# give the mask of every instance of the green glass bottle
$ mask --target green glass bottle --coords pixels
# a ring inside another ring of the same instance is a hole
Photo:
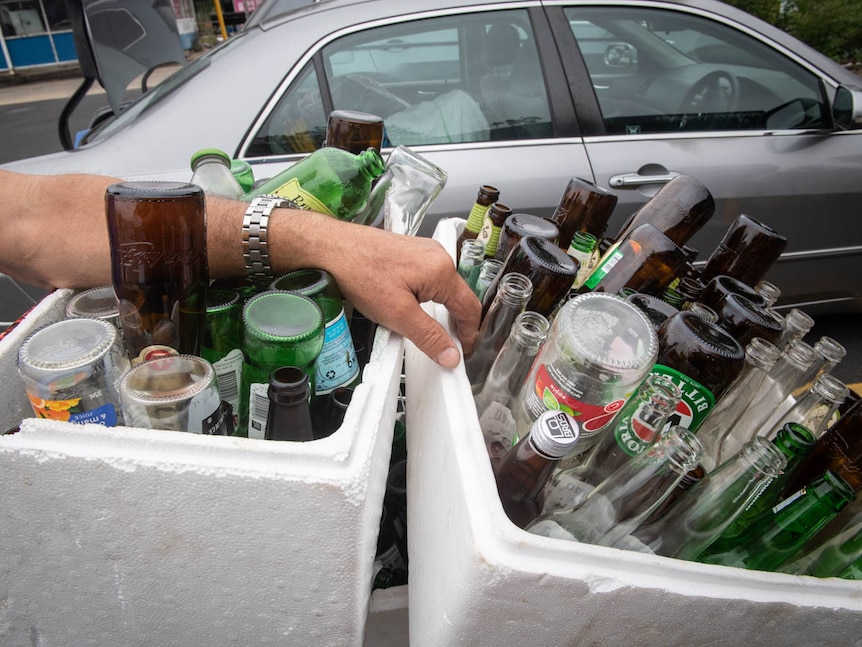
[[[354,387],[360,382],[360,372],[356,352],[344,308],[344,301],[337,284],[332,276],[324,270],[310,268],[296,270],[280,277],[273,281],[270,289],[293,291],[313,299],[322,310],[325,322],[324,343],[315,363],[315,373],[313,383],[315,396],[325,395],[339,387]]]
[[[785,484],[793,471],[810,452],[814,446],[816,439],[812,432],[798,423],[788,423],[780,429],[773,443],[780,449],[787,459],[787,466],[740,515],[722,534],[710,548],[710,551],[721,552],[732,548],[751,525],[757,519],[771,508],[779,498]]]
[[[269,404],[267,392],[271,373],[282,366],[295,366],[308,372],[310,384],[314,379],[314,364],[323,347],[324,339],[324,317],[321,309],[311,298],[292,292],[271,290],[260,293],[248,301],[243,308],[243,328],[244,332],[243,349],[246,359],[243,371],[238,434],[253,438],[264,438]]]
[[[792,556],[854,498],[855,492],[846,481],[832,471],[827,471],[807,485],[759,517],[747,530],[734,548],[720,552],[709,549],[698,556],[697,560],[705,563],[729,565],[757,570],[773,571]]]
[[[499,199],[500,193],[497,188],[489,185],[484,185],[479,188],[476,200],[473,205],[467,219],[467,221],[456,243],[456,263],[460,258],[460,252],[463,241],[469,239],[476,239],[482,229],[486,215],[491,206]]]
[[[213,365],[220,395],[232,408],[233,423],[234,430],[238,424],[239,406],[239,396],[244,358],[241,348],[242,342],[242,302],[238,291],[211,288],[207,291],[207,312],[201,356]]]
[[[847,579],[860,579],[858,574],[862,568],[862,515],[856,514],[836,533],[811,550],[806,549],[792,560],[781,565],[778,570],[781,572],[819,577],[847,577],[845,573],[855,573]]]
[[[243,192],[251,191],[254,185],[255,181],[253,169],[247,161],[238,159],[232,159],[231,161],[230,170],[239,183],[242,188]]]
[[[596,253],[598,242],[595,236],[588,232],[581,231],[575,233],[568,248],[567,253],[575,259],[578,263],[579,269],[572,287],[576,289],[580,288],[592,272],[598,259]]]
[[[342,220],[351,220],[367,206],[373,180],[385,171],[384,161],[377,150],[370,148],[357,155],[336,147],[323,147],[243,195],[243,200],[250,201],[257,195],[274,195],[287,199],[300,208],[328,214]]]

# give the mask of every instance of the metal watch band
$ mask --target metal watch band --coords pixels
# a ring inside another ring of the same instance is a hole
[[[242,247],[247,275],[254,280],[271,279],[273,275],[268,255],[267,234],[269,217],[274,209],[283,205],[288,202],[279,197],[270,195],[263,195],[254,197],[243,218]]]

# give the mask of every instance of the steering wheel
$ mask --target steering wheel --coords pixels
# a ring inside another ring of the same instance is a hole
[[[705,75],[690,88],[680,105],[679,113],[691,113],[716,112],[725,113],[733,112],[736,108],[739,97],[739,83],[736,75],[724,70],[716,70]]]

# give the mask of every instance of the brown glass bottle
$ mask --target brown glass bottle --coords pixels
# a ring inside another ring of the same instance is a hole
[[[477,238],[483,226],[487,212],[492,204],[494,204],[499,198],[500,193],[498,189],[489,185],[484,185],[479,188],[476,200],[468,216],[467,221],[463,229],[456,242],[456,266],[460,256],[460,252],[461,246],[464,240]]]
[[[570,180],[551,218],[559,227],[558,245],[566,252],[575,234],[580,231],[586,231],[599,240],[604,236],[609,219],[617,203],[617,196],[608,190],[600,187],[585,179],[576,177]]]
[[[543,238],[556,242],[559,236],[559,229],[555,222],[531,214],[521,213],[514,213],[507,218],[501,231],[500,239],[495,258],[505,261],[512,249],[516,247],[521,238],[528,236]]]
[[[735,278],[728,275],[720,275],[714,277],[707,282],[706,286],[700,296],[700,302],[717,312],[721,306],[721,302],[730,294],[734,294],[744,296],[754,303],[764,307],[766,306],[766,302],[763,296],[757,293],[755,289],[749,285]]]
[[[741,372],[745,361],[744,348],[732,337],[722,329],[704,320],[693,312],[681,311],[664,322],[658,331],[659,341],[659,354],[651,373],[668,376],[681,389],[682,397],[675,413],[670,416],[668,424],[678,424],[695,432],[714,405]]]
[[[543,412],[535,421],[526,435],[500,459],[495,475],[498,493],[505,513],[514,524],[523,529],[542,511],[544,488],[559,460],[575,447],[579,437],[579,427],[573,418],[564,411],[557,410]]]
[[[715,311],[718,317],[717,324],[744,346],[748,344],[754,337],[759,337],[773,344],[777,342],[783,331],[783,321],[767,309],[747,297],[737,294],[728,294],[719,304]]]
[[[782,497],[794,492],[813,478],[829,469],[843,478],[857,493],[862,491],[862,401],[858,401],[834,423],[818,439],[809,455],[792,474],[784,487]]]
[[[520,239],[517,247],[512,251],[495,279],[489,287],[483,300],[483,318],[493,300],[500,280],[507,274],[514,272],[528,276],[533,286],[533,291],[525,309],[536,312],[548,317],[567,296],[578,270],[578,263],[561,249],[551,240],[530,236]]]
[[[678,175],[662,187],[650,200],[631,216],[616,235],[615,240],[620,241],[641,225],[647,223],[657,228],[678,246],[683,246],[699,231],[714,214],[715,206],[714,199],[706,186],[692,176]]]
[[[579,291],[582,293],[590,291],[618,294],[622,288],[629,288],[635,291],[660,297],[664,291],[680,274],[685,264],[685,255],[675,243],[651,224],[642,224],[634,230],[614,249],[605,255]]]
[[[705,282],[719,275],[729,275],[753,287],[766,276],[767,272],[786,247],[787,239],[765,224],[745,214],[740,214],[728,229],[724,236],[701,270],[701,276]]]
[[[356,155],[361,153],[370,147],[380,152],[384,135],[384,122],[382,118],[373,114],[349,110],[333,110],[329,115],[324,146],[332,146],[344,149]]]
[[[493,259],[497,251],[502,230],[506,220],[512,213],[512,209],[504,204],[497,202],[491,206],[487,213],[484,225],[478,239],[483,241],[485,245],[485,259]]]
[[[106,190],[106,211],[112,263],[112,283],[117,296],[120,321],[129,358],[134,361],[146,347],[154,345],[170,346],[182,354],[200,355],[206,319],[206,296],[209,279],[207,256],[204,191],[196,185],[172,182],[127,182],[113,184]]]
[[[645,314],[652,325],[657,330],[666,320],[680,311],[668,302],[651,295],[636,292],[626,297],[627,301],[635,305]]]
[[[277,369],[270,374],[267,394],[269,405],[264,438],[268,440],[287,441],[307,441],[314,440],[309,404],[309,393],[310,387],[308,374],[301,368],[293,366],[285,366]]]

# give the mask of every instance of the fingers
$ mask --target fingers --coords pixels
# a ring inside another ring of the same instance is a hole
[[[393,318],[391,322],[383,324],[410,340],[426,355],[442,367],[451,369],[457,367],[461,360],[461,355],[454,341],[439,322],[429,315],[417,303],[402,316]]]

